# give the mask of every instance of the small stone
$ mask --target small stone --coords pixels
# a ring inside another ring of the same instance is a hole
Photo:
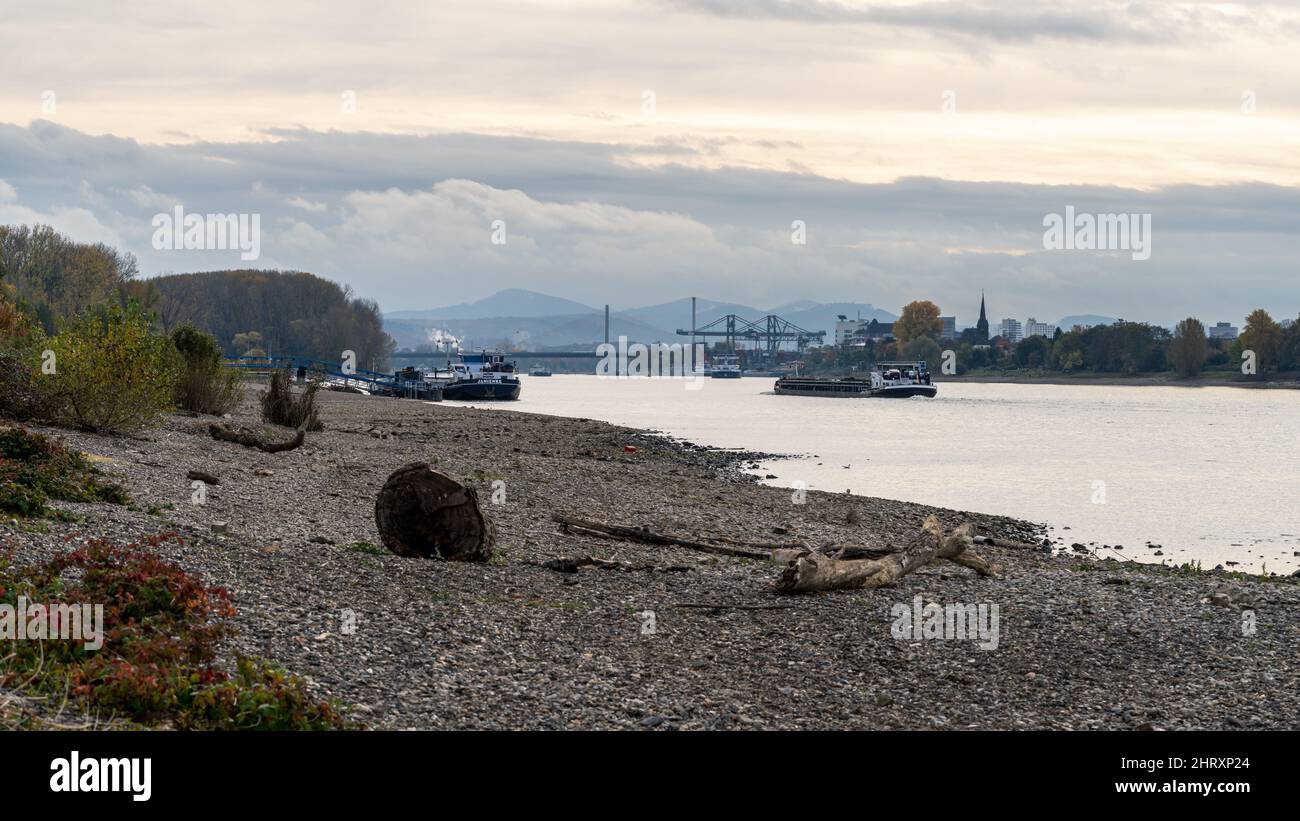
[[[656,715],[651,715],[645,717],[639,722],[641,726],[651,728],[659,726],[665,721],[664,717]]]
[[[265,477],[273,475],[273,471],[269,469],[261,468],[253,470],[255,476]]]
[[[229,524],[225,521],[214,521],[211,526],[212,533],[216,535],[224,535],[229,533]]]
[[[881,707],[887,707],[892,706],[895,702],[893,698],[886,694],[877,694],[875,701],[876,706]]]

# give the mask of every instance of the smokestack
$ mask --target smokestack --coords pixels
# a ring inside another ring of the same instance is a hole
[[[609,344],[610,336],[610,317],[609,306],[607,303],[604,307],[604,340],[605,344]]]

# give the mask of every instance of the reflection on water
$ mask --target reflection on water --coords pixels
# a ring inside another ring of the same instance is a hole
[[[613,380],[561,375],[525,380],[521,400],[497,408],[596,419],[661,431],[701,444],[816,457],[765,462],[761,473],[779,476],[768,483],[784,486],[801,479],[812,489],[883,497],[1020,517],[1053,525],[1061,539],[1123,546],[1115,555],[1147,561],[1178,563],[1199,559],[1206,567],[1232,560],[1242,569],[1290,572],[1300,566],[1300,473],[1300,391],[1223,388],[1121,387],[1081,385],[941,384],[938,399],[831,399],[772,395],[772,379],[705,380],[699,390],[689,390],[684,380]],[[1162,558],[1145,542],[1161,544]]]

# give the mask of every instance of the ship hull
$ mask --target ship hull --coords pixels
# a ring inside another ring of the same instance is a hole
[[[458,383],[448,383],[443,388],[441,397],[445,400],[459,401],[501,400],[506,401],[519,399],[521,387],[519,382],[489,381],[467,381]]]
[[[737,371],[728,371],[720,372],[715,370],[711,372],[710,377],[716,379],[737,379],[741,377],[741,373]]]
[[[929,398],[934,398],[937,394],[937,387],[933,385],[908,385],[906,386],[892,386],[883,388],[870,392],[869,396],[876,398],[907,398],[918,396]]]
[[[873,389],[868,381],[857,382],[837,380],[798,379],[794,380],[777,379],[774,390],[777,395],[809,396],[835,398],[906,398],[917,396],[932,398],[937,395],[937,386],[921,384],[913,385],[896,385]]]

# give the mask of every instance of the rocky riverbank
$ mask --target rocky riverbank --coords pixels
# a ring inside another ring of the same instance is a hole
[[[560,533],[549,515],[557,511],[607,523],[641,525],[698,540],[720,535],[744,541],[867,544],[900,543],[932,512],[949,528],[969,520],[983,533],[1024,542],[1042,538],[1042,528],[1025,521],[810,490],[800,505],[791,490],[758,485],[739,469],[758,455],[704,449],[600,422],[328,393],[320,407],[326,427],[296,450],[271,455],[211,439],[206,418],[171,416],[163,428],[135,439],[46,430],[87,453],[134,497],[134,507],[57,503],[82,521],[23,520],[2,525],[0,536],[20,561],[49,555],[93,536],[128,542],[162,532],[181,533],[186,543],[159,551],[231,593],[241,634],[226,651],[259,653],[310,679],[314,692],[341,700],[354,718],[374,728],[866,728],[1300,728],[1299,589],[1296,584],[1051,555],[1024,549],[979,548],[1004,568],[1002,579],[986,579],[953,564],[928,565],[892,589],[777,598],[768,586],[781,570],[776,564]],[[423,460],[475,487],[497,532],[497,553],[488,565],[400,558],[383,550],[374,524],[374,495],[394,468]],[[894,638],[895,605],[912,607],[918,595],[923,603],[998,605],[998,648],[980,649],[978,640]],[[635,570],[585,567],[568,574],[540,566],[549,558],[584,556],[625,562]],[[219,479],[196,505],[190,470]],[[251,396],[234,421],[257,422]]]

